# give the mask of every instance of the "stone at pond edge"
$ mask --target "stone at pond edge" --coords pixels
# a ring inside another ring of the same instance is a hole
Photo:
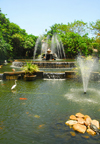
[[[93,136],[96,135],[96,131],[95,133],[92,129],[88,128],[90,129],[87,129],[87,133]]]
[[[73,125],[73,130],[77,131],[81,133],[85,133],[86,130],[86,126],[85,125],[77,124],[79,123]]]
[[[65,124],[71,126],[77,123],[77,121],[73,120],[69,120],[65,122]]]
[[[77,118],[78,123],[82,125],[84,125],[85,121],[83,118],[79,117],[80,118]]]
[[[86,120],[87,118],[91,119],[92,118],[88,115],[84,115],[84,119]]]
[[[72,120],[77,120],[77,118],[73,115],[71,115],[70,118]]]
[[[89,117],[88,116],[85,120],[85,125],[87,126],[91,123],[92,119]]]
[[[93,120],[90,122],[94,125],[99,129],[99,121],[95,120]]]
[[[75,116],[78,117],[84,118],[84,115],[81,113],[76,113]]]

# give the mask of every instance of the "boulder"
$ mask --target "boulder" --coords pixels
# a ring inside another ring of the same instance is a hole
[[[75,116],[79,118],[79,117],[84,118],[84,115],[81,113],[76,113]]]
[[[86,130],[86,126],[85,125],[77,124],[79,123],[73,125],[73,130],[77,131],[81,133],[85,133]]]
[[[73,120],[69,120],[65,122],[65,124],[71,126],[77,123],[77,121]]]
[[[84,125],[85,121],[83,118],[79,117],[80,118],[77,118],[78,123]]]
[[[91,123],[92,119],[89,117],[88,116],[85,120],[85,125],[87,126]]]
[[[90,122],[94,125],[99,129],[99,121],[95,120],[93,120]]]
[[[90,118],[90,119],[92,118],[88,115],[84,115],[84,119],[87,120],[85,119]]]
[[[96,135],[96,131],[95,133],[92,129],[88,128],[90,129],[87,129],[87,133],[91,135]]]
[[[76,116],[75,115],[71,115],[70,118],[72,120],[77,120]]]

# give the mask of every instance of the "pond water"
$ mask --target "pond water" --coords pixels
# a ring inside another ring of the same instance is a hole
[[[83,95],[83,88],[82,84],[76,81],[70,80],[56,80],[54,79],[50,80],[38,79],[34,81],[27,82],[23,80],[18,80],[17,83],[16,89],[11,91],[11,88],[14,83],[14,80],[0,81],[0,117],[0,143],[3,144],[40,144],[67,144],[65,143],[72,144],[78,144],[76,143],[85,144],[83,143],[90,144],[95,144],[93,143],[100,144],[100,136],[98,135],[92,136],[86,133],[82,134],[75,132],[75,136],[72,136],[71,133],[74,132],[73,129],[65,125],[65,123],[69,118],[69,116],[78,112],[88,115],[93,119],[100,121],[100,81],[94,82],[90,82],[88,87],[87,94]],[[19,99],[21,98],[26,98],[26,100]]]
[[[12,67],[12,63],[8,63],[7,65],[3,65],[1,69],[0,67],[0,73],[7,72],[12,72],[12,70],[13,68],[17,71],[21,71],[21,68],[14,67]]]

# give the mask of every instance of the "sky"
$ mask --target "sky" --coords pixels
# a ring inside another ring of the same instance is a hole
[[[96,22],[99,18],[100,20],[100,0],[0,0],[0,5],[1,11],[3,14],[7,14],[6,17],[9,18],[10,22],[12,22],[20,26],[20,28],[25,29],[28,34],[31,34],[37,36],[45,34],[45,29],[50,30],[50,27],[54,25],[55,23],[60,24],[62,23],[67,25],[67,24],[72,22],[72,23],[76,20],[78,20],[89,23],[92,22]]]

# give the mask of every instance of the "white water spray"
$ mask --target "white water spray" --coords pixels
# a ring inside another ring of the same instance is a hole
[[[89,56],[90,57],[84,58],[82,58],[81,56],[77,58],[77,61],[79,65],[81,72],[83,84],[84,93],[85,95],[87,90],[89,79],[90,79],[90,75],[93,70],[93,69],[96,64],[96,58],[93,58]]]
[[[42,58],[42,54],[45,54],[46,55],[48,49],[50,48],[50,49],[52,53],[57,55],[57,57],[61,59],[61,58],[65,58],[65,54],[63,45],[61,41],[61,39],[60,41],[57,35],[53,35],[51,39],[49,35],[48,35],[46,39],[44,41],[44,36],[41,36],[37,39],[34,52],[34,56],[33,59],[35,59],[37,52]],[[51,40],[51,45],[50,43]]]

